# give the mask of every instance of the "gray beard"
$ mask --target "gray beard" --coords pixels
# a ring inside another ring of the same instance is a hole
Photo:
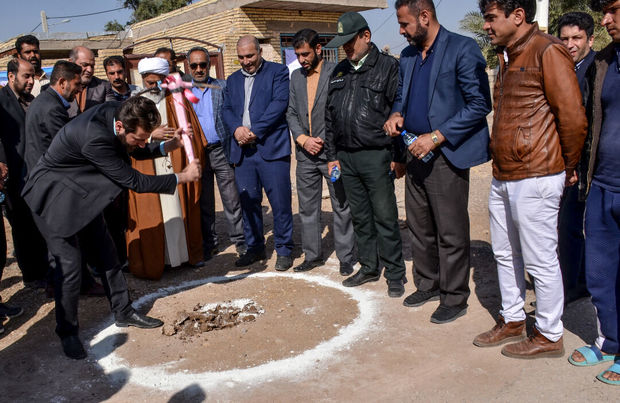
[[[165,97],[165,93],[164,91],[161,91],[157,92],[148,92],[141,94],[141,96],[151,100],[156,104],[159,104]]]

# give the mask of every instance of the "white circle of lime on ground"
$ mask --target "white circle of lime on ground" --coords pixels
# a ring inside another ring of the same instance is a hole
[[[265,272],[250,275],[246,274],[232,277],[214,277],[186,282],[176,286],[166,287],[138,299],[132,304],[137,308],[169,295],[209,283],[227,282],[240,279],[284,277],[301,280],[336,289],[351,297],[358,304],[359,314],[348,325],[341,328],[336,336],[322,342],[296,356],[269,362],[249,368],[202,372],[198,373],[183,371],[173,372],[168,369],[177,363],[162,364],[154,366],[132,367],[131,364],[114,353],[114,335],[125,332],[122,328],[118,328],[113,323],[95,335],[91,343],[90,353],[107,374],[120,370],[130,372],[129,383],[169,391],[181,389],[193,384],[197,384],[206,389],[220,385],[233,386],[239,384],[251,385],[257,383],[268,382],[275,378],[288,378],[306,374],[320,363],[337,359],[337,352],[347,349],[363,335],[371,329],[377,310],[376,293],[364,289],[344,287],[338,282],[316,275]]]

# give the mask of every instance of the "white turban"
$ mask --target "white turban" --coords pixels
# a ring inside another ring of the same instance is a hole
[[[169,65],[167,60],[159,57],[154,57],[150,58],[145,58],[139,61],[138,68],[139,74],[144,74],[151,73],[168,76],[169,72]]]

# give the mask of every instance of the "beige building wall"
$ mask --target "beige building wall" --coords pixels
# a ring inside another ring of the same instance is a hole
[[[280,33],[294,33],[303,28],[312,28],[321,33],[336,33],[337,20],[341,13],[248,8],[236,8],[215,14],[165,30],[160,31],[143,37],[135,38],[136,42],[162,36],[180,36],[198,39],[222,46],[224,58],[224,71],[227,76],[239,69],[236,53],[236,42],[240,36],[249,34],[257,37],[261,43],[265,59],[276,62],[282,62],[280,44]],[[171,45],[166,39],[136,45],[133,54],[152,54],[158,47]],[[173,47],[177,53],[182,53],[197,45],[196,42],[184,40],[173,40]],[[147,24],[137,24],[131,29],[138,31]],[[148,24],[162,23],[156,19]]]

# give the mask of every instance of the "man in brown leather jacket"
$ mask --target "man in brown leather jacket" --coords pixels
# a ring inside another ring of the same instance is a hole
[[[536,358],[544,356],[562,356],[564,351],[562,337],[563,287],[557,252],[557,227],[559,206],[564,187],[574,185],[577,181],[575,170],[586,135],[587,122],[572,58],[560,40],[540,32],[534,20],[537,0],[480,0],[479,4],[485,19],[484,27],[494,45],[498,46],[500,66],[494,93],[494,120],[490,146],[493,160],[493,179],[489,199],[491,239],[497,266],[502,302],[499,319],[493,329],[476,337],[473,343],[480,347],[495,346],[512,340],[517,342],[504,347],[501,354],[516,358]],[[522,341],[525,324],[524,302],[526,286],[524,268],[534,280],[537,300],[536,323],[529,337]]]

